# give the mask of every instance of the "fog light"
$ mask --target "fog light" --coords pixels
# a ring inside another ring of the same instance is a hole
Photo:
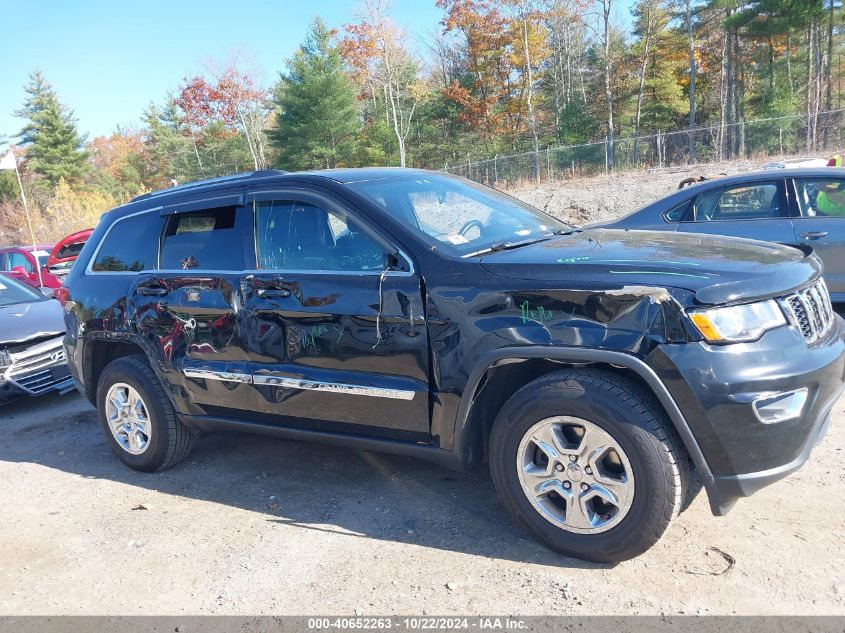
[[[801,416],[808,397],[808,388],[802,388],[793,391],[771,394],[767,394],[757,397],[753,402],[755,413],[760,421],[765,424],[771,424],[794,419]]]

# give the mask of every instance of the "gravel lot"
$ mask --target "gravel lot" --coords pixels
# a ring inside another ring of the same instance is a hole
[[[836,406],[831,431],[804,470],[739,504],[727,518],[712,518],[702,492],[652,551],[612,568],[553,555],[513,525],[498,506],[487,471],[457,474],[415,460],[254,436],[222,434],[203,439],[189,461],[163,473],[147,475],[131,471],[114,459],[101,436],[92,406],[75,394],[17,402],[0,411],[0,614],[522,614],[845,614],[845,506],[839,501],[845,494],[845,399]],[[715,547],[736,559],[732,570],[720,553]]]

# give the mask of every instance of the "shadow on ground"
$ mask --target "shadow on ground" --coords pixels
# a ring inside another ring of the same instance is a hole
[[[0,461],[34,463],[89,478],[111,480],[163,493],[213,502],[265,514],[268,525],[285,524],[305,529],[346,534],[348,538],[370,538],[407,543],[488,557],[591,569],[609,567],[563,557],[545,549],[513,523],[498,502],[488,471],[483,466],[470,473],[455,473],[413,458],[354,451],[342,448],[245,434],[221,433],[202,438],[187,461],[167,471],[150,474],[135,472],[120,463],[103,439],[94,408],[76,394],[24,400],[0,408]]]

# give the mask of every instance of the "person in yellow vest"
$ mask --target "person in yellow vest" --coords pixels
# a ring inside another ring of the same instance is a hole
[[[820,186],[816,199],[816,207],[818,211],[827,216],[845,216],[845,190],[843,190],[841,181],[830,181]],[[827,166],[841,168],[844,162],[843,155],[837,154],[830,159]]]

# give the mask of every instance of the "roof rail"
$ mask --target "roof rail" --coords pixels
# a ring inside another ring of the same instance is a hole
[[[196,189],[201,189],[213,185],[223,183],[240,181],[255,177],[270,176],[280,176],[288,173],[287,171],[275,169],[267,169],[250,172],[245,172],[207,179],[186,183],[185,184],[150,192],[134,197],[131,202],[142,200],[176,192],[190,191]]]

